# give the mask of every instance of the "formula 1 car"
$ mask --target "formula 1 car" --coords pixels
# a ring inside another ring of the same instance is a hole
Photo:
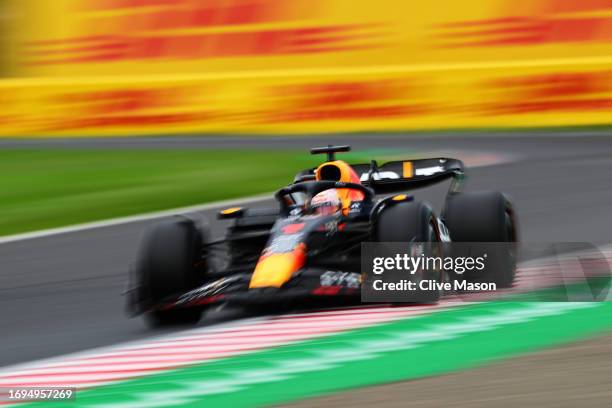
[[[152,326],[197,323],[205,309],[222,304],[254,308],[267,305],[281,305],[306,303],[343,305],[360,303],[360,251],[362,242],[517,242],[515,213],[509,200],[500,192],[461,193],[465,168],[460,160],[445,158],[393,161],[380,165],[374,160],[367,164],[349,164],[335,158],[335,153],[350,151],[350,146],[330,146],[310,149],[312,154],[327,154],[327,160],[317,167],[299,172],[293,182],[275,193],[277,205],[267,209],[230,208],[220,211],[217,217],[232,222],[222,240],[210,241],[208,227],[195,216],[180,215],[149,228],[144,236],[135,266],[132,270],[128,292],[128,306],[132,314],[143,314]],[[437,216],[430,205],[406,194],[410,190],[424,187],[450,179],[450,186],[441,216]],[[502,288],[513,285],[516,264],[515,254],[510,250],[500,256],[490,270],[488,278]],[[441,294],[434,291],[428,301],[436,302]],[[218,255],[225,254],[225,261],[219,266]],[[445,280],[443,271],[433,279]]]

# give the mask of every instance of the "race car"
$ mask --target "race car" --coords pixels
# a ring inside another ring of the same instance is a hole
[[[350,146],[329,146],[310,149],[312,154],[326,154],[326,160],[318,166],[298,173],[293,182],[275,192],[276,206],[269,208],[228,208],[218,212],[218,218],[232,222],[223,239],[211,241],[207,223],[193,215],[179,215],[150,227],[145,233],[131,274],[127,299],[130,313],[143,316],[153,326],[197,323],[206,309],[216,305],[231,305],[255,309],[268,306],[307,305],[348,305],[361,303],[361,244],[367,242],[413,242],[439,244],[447,242],[517,242],[516,215],[510,200],[500,192],[462,192],[464,165],[459,159],[435,158],[395,161],[380,165],[374,160],[365,164],[349,164],[335,157],[337,153],[350,151]],[[511,287],[515,276],[516,254],[509,248],[487,270],[487,279],[502,287]],[[437,216],[429,203],[417,200],[406,192],[444,181],[451,181],[442,214]],[[440,291],[429,292],[427,303],[435,302],[444,294]],[[450,278],[443,269],[436,276],[420,277],[443,281]],[[482,276],[468,276],[464,279],[479,280]]]

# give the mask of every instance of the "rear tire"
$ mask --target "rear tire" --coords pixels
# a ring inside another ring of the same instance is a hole
[[[207,269],[207,262],[202,256],[203,236],[207,235],[207,231],[196,226],[194,221],[188,218],[178,218],[157,224],[147,231],[143,240],[137,265],[137,274],[150,304],[154,305],[173,295],[179,294],[194,288],[203,282]],[[146,313],[145,320],[151,327],[159,327],[175,325],[189,325],[198,323],[202,313],[202,309],[176,309],[164,311],[159,310]]]
[[[376,242],[431,242],[437,244],[425,249],[426,255],[433,255],[433,252],[441,250],[440,241],[440,234],[438,228],[437,220],[430,205],[422,202],[401,202],[384,209],[374,224],[373,237]],[[423,291],[415,295],[425,303],[434,303],[438,302],[442,294],[440,291]],[[428,279],[440,282],[444,280],[444,275],[443,271],[429,271],[429,274],[420,276],[418,280]]]
[[[471,193],[454,193],[447,198],[444,221],[448,228],[452,241],[457,242],[516,243],[518,239],[515,211],[510,201],[501,192],[475,192]],[[515,279],[516,267],[516,245],[497,245],[495,246],[487,246],[487,260],[485,264],[485,269],[477,274],[461,276],[461,278],[473,282],[494,282],[499,288],[511,287]],[[467,254],[457,253],[467,251],[467,248],[454,248],[453,256],[463,256]]]

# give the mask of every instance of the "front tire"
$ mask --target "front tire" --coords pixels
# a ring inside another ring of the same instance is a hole
[[[194,288],[201,284],[207,270],[207,261],[202,257],[203,237],[207,231],[197,227],[194,221],[188,218],[177,218],[153,226],[145,233],[136,267],[136,273],[148,303],[154,305],[173,295],[179,294]],[[152,327],[159,327],[177,325],[192,325],[198,322],[202,313],[201,309],[192,308],[190,309],[156,310],[145,314],[145,321]]]

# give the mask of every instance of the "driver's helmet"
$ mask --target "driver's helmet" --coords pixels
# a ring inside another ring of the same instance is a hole
[[[321,192],[317,194],[312,198],[310,206],[314,214],[325,216],[334,214],[342,210],[342,203],[339,196],[337,189],[329,189]]]

